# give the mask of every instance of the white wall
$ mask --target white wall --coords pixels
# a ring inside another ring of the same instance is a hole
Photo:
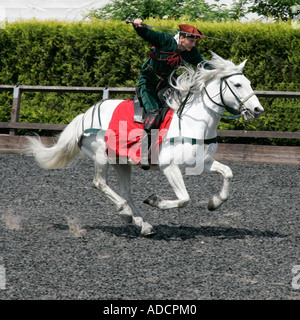
[[[39,20],[53,19],[73,21],[74,20],[81,20],[84,13],[87,13],[89,9],[101,7],[110,1],[106,0],[0,0],[0,20],[3,21],[3,17],[5,17],[4,21],[5,20],[9,22],[15,21],[21,19],[25,20],[35,18]]]
[[[88,12],[90,9],[99,8],[110,2],[110,0],[0,0],[0,29],[4,21],[12,22],[21,19],[25,20],[35,18],[39,20],[53,19],[70,21],[82,19],[84,14]],[[228,6],[232,5],[233,0],[220,0],[219,4],[225,4]],[[205,0],[210,4],[217,3],[213,0]],[[249,15],[248,19],[258,18],[254,15]]]

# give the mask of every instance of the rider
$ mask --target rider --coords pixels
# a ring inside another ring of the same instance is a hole
[[[158,92],[168,86],[168,78],[172,72],[177,69],[185,62],[189,63],[195,66],[206,61],[201,55],[198,49],[195,47],[197,40],[203,38],[201,31],[190,25],[179,25],[180,30],[178,35],[173,35],[163,32],[157,32],[147,28],[143,23],[141,19],[134,19],[133,25],[138,35],[148,42],[153,46],[151,52],[147,61],[143,64],[139,80],[138,86],[140,98],[146,113],[144,121],[144,128],[149,137],[150,130],[158,127],[160,120],[160,105],[158,97]],[[143,169],[150,169],[149,162],[144,160]]]

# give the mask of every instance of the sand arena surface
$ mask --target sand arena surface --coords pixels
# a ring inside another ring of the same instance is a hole
[[[221,189],[222,178],[217,175],[185,176],[185,182],[192,200],[186,208],[162,211],[143,204],[143,199],[155,192],[164,198],[175,198],[164,176],[158,172],[145,172],[140,169],[133,169],[133,193],[137,204],[157,232],[153,238],[142,238],[139,229],[122,221],[110,200],[92,186],[94,170],[92,161],[86,159],[78,160],[71,168],[47,171],[39,168],[33,158],[22,155],[0,154],[0,178],[1,182],[0,203],[0,265],[6,269],[6,288],[0,290],[0,299],[175,299],[300,299],[300,290],[292,288],[293,275],[292,270],[295,265],[300,265],[300,234],[299,195],[300,173],[299,166],[226,162],[232,169],[234,176],[229,199],[221,208],[213,212],[207,211],[207,202],[212,195]],[[113,173],[108,180],[113,187],[117,183]]]

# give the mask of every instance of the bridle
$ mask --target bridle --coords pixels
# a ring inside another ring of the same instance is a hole
[[[229,115],[221,114],[212,109],[213,111],[219,115],[219,116],[233,119],[237,119],[243,115],[247,110],[244,104],[247,101],[253,96],[256,94],[253,92],[246,97],[245,99],[241,100],[230,86],[228,82],[227,83],[228,78],[229,78],[236,75],[243,75],[243,73],[235,73],[228,76],[222,77],[220,80],[220,89],[218,94],[216,95],[220,95],[221,102],[222,104],[218,103],[215,101],[213,99],[209,94],[205,86],[204,88],[205,92],[210,100],[216,105],[221,107],[223,108],[232,115]],[[235,109],[226,104],[224,100],[223,93],[225,91],[226,87],[227,86],[237,101],[239,105],[239,106],[238,110]],[[223,90],[223,83],[225,83],[225,86]]]

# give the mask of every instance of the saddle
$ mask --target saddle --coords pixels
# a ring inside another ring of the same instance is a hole
[[[145,150],[148,154],[147,145],[148,141],[144,139],[145,135],[144,124],[141,120],[141,115],[145,112],[141,107],[137,108],[138,105],[136,103],[136,111],[134,107],[133,100],[125,100],[116,107],[114,111],[108,127],[105,133],[106,149],[108,156],[111,160],[117,159],[123,163],[123,159],[128,159],[129,162],[133,164],[140,164]],[[173,110],[170,108],[163,121],[159,126],[157,134],[153,135],[152,147],[151,150],[155,151],[155,155],[151,157],[151,161],[158,156],[159,147],[167,133],[173,117]],[[134,122],[134,117],[139,121],[140,122]]]
[[[134,110],[134,122],[143,124],[144,128],[144,133],[142,139],[142,144],[145,144],[145,149],[143,148],[144,151],[142,155],[141,164],[141,168],[145,170],[149,170],[150,168],[151,147],[152,143],[152,139],[154,139],[151,134],[151,129],[159,128],[160,124],[163,122],[166,115],[170,108],[166,102],[166,92],[172,89],[164,88],[158,92],[158,96],[160,108],[157,112],[149,113],[145,114],[145,109],[143,106],[142,100],[140,94],[139,88],[137,86],[136,91],[136,95],[133,100]]]
[[[136,94],[133,100],[134,110],[134,122],[139,123],[144,123],[145,115],[145,109],[143,105],[138,86],[136,89]],[[159,111],[160,115],[160,121],[158,124],[158,126],[164,121],[165,117],[168,112],[170,108],[167,104],[166,102],[166,98],[168,90],[173,90],[169,88],[163,88],[158,92],[158,96],[160,107]]]

